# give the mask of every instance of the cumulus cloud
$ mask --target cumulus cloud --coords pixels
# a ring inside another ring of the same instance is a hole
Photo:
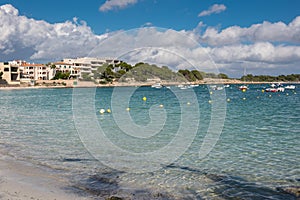
[[[126,7],[131,4],[135,4],[139,1],[137,0],[107,0],[104,4],[100,6],[99,10],[102,11],[102,12],[111,10],[116,9],[122,9]]]
[[[293,20],[293,21],[288,24],[281,22],[271,23],[266,21],[260,24],[255,24],[247,28],[243,28],[238,26],[232,26],[220,31],[213,27],[208,27],[201,37],[201,41],[209,45],[218,46],[228,45],[241,43],[268,42],[280,42],[293,43],[300,44],[300,15]]]
[[[222,12],[226,10],[226,6],[223,4],[215,4],[211,6],[211,8],[210,6],[208,10],[205,10],[199,13],[198,16],[198,17],[209,16],[209,15],[218,13]]]
[[[85,56],[102,57],[112,57],[121,59],[132,64],[139,62],[147,62],[153,64],[166,65],[174,69],[179,69],[195,67],[199,70],[210,72],[214,72],[218,69],[223,72],[228,72],[230,76],[242,75],[244,63],[247,63],[247,72],[267,72],[271,69],[278,74],[290,72],[299,73],[300,57],[300,17],[297,17],[288,24],[281,22],[271,23],[266,21],[260,24],[255,24],[249,27],[232,26],[222,30],[207,26],[202,22],[193,30],[185,30],[177,31],[170,29],[160,29],[152,27],[146,27],[125,31],[120,31],[97,35],[93,33],[87,23],[76,18],[71,21],[52,24],[42,20],[31,19],[20,15],[17,9],[10,5],[2,5],[0,9],[0,60],[23,59],[30,61],[56,61],[68,57],[81,57]]]
[[[65,57],[84,56],[105,37],[105,35],[101,36],[94,35],[90,27],[89,28],[85,22],[78,23],[76,18],[72,21],[68,21],[61,23],[51,24],[41,20],[30,19],[24,16],[20,16],[18,10],[11,5],[8,4],[0,6],[0,16],[1,20],[0,23],[0,58],[10,58],[13,56],[17,59],[24,59],[29,55],[20,54],[20,52],[31,52],[30,59],[56,59]]]

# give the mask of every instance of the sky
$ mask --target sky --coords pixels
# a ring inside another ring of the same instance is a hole
[[[246,1],[230,0],[225,1],[201,0],[96,0],[83,1],[32,0],[0,0],[0,61],[6,61],[16,59],[42,63],[64,59],[88,56],[117,58],[129,63],[144,62],[160,65],[166,65],[175,70],[186,68],[190,69],[195,68],[201,71],[226,73],[231,77],[241,77],[246,69],[248,74],[261,74],[274,75],[300,73],[300,0],[251,0]]]

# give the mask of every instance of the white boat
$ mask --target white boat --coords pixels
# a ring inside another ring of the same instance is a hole
[[[153,88],[157,88],[158,89],[162,88],[162,85],[160,83],[156,83],[150,86]]]
[[[285,86],[285,89],[293,90],[297,87],[294,85],[287,85],[289,86]]]
[[[285,90],[285,89],[282,85],[281,83],[276,84],[272,83],[271,86],[271,88],[266,88],[266,90],[264,91],[269,92],[284,92]]]
[[[242,85],[238,88],[243,91],[250,89],[245,85]]]
[[[277,88],[271,87],[273,88],[267,88],[266,87],[265,92],[277,92]]]
[[[212,85],[214,86],[211,86],[212,90],[223,90],[225,88],[221,86]]]

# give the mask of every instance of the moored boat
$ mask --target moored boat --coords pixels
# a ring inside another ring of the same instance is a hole
[[[239,88],[240,90],[245,91],[249,89],[248,86],[244,85],[241,85]]]
[[[297,87],[294,85],[287,85],[286,87],[285,85],[285,89],[293,90]]]

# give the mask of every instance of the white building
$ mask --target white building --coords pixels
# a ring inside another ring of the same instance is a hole
[[[61,62],[52,63],[55,65],[55,70],[58,71],[62,72],[63,73],[70,73],[70,78],[76,79],[79,78],[80,74],[80,68],[76,66],[72,63],[62,62]]]
[[[20,76],[20,81],[22,82],[26,82],[32,80],[51,80],[54,76],[54,69],[50,69],[52,68],[43,64],[39,64],[22,62],[19,66]]]
[[[6,80],[8,84],[20,84],[20,77],[19,68],[17,64],[12,62],[0,62],[0,72],[3,72],[2,79],[4,79]]]
[[[77,59],[67,58],[62,60],[63,63],[67,63],[76,67],[80,69],[80,73],[79,77],[82,78],[83,78],[84,75],[87,75],[93,77],[94,73],[97,69],[99,66],[103,66],[104,64],[108,64],[108,65],[112,64],[114,66],[121,63],[122,61],[116,59],[104,58],[98,58],[85,57],[81,58],[75,58]]]

